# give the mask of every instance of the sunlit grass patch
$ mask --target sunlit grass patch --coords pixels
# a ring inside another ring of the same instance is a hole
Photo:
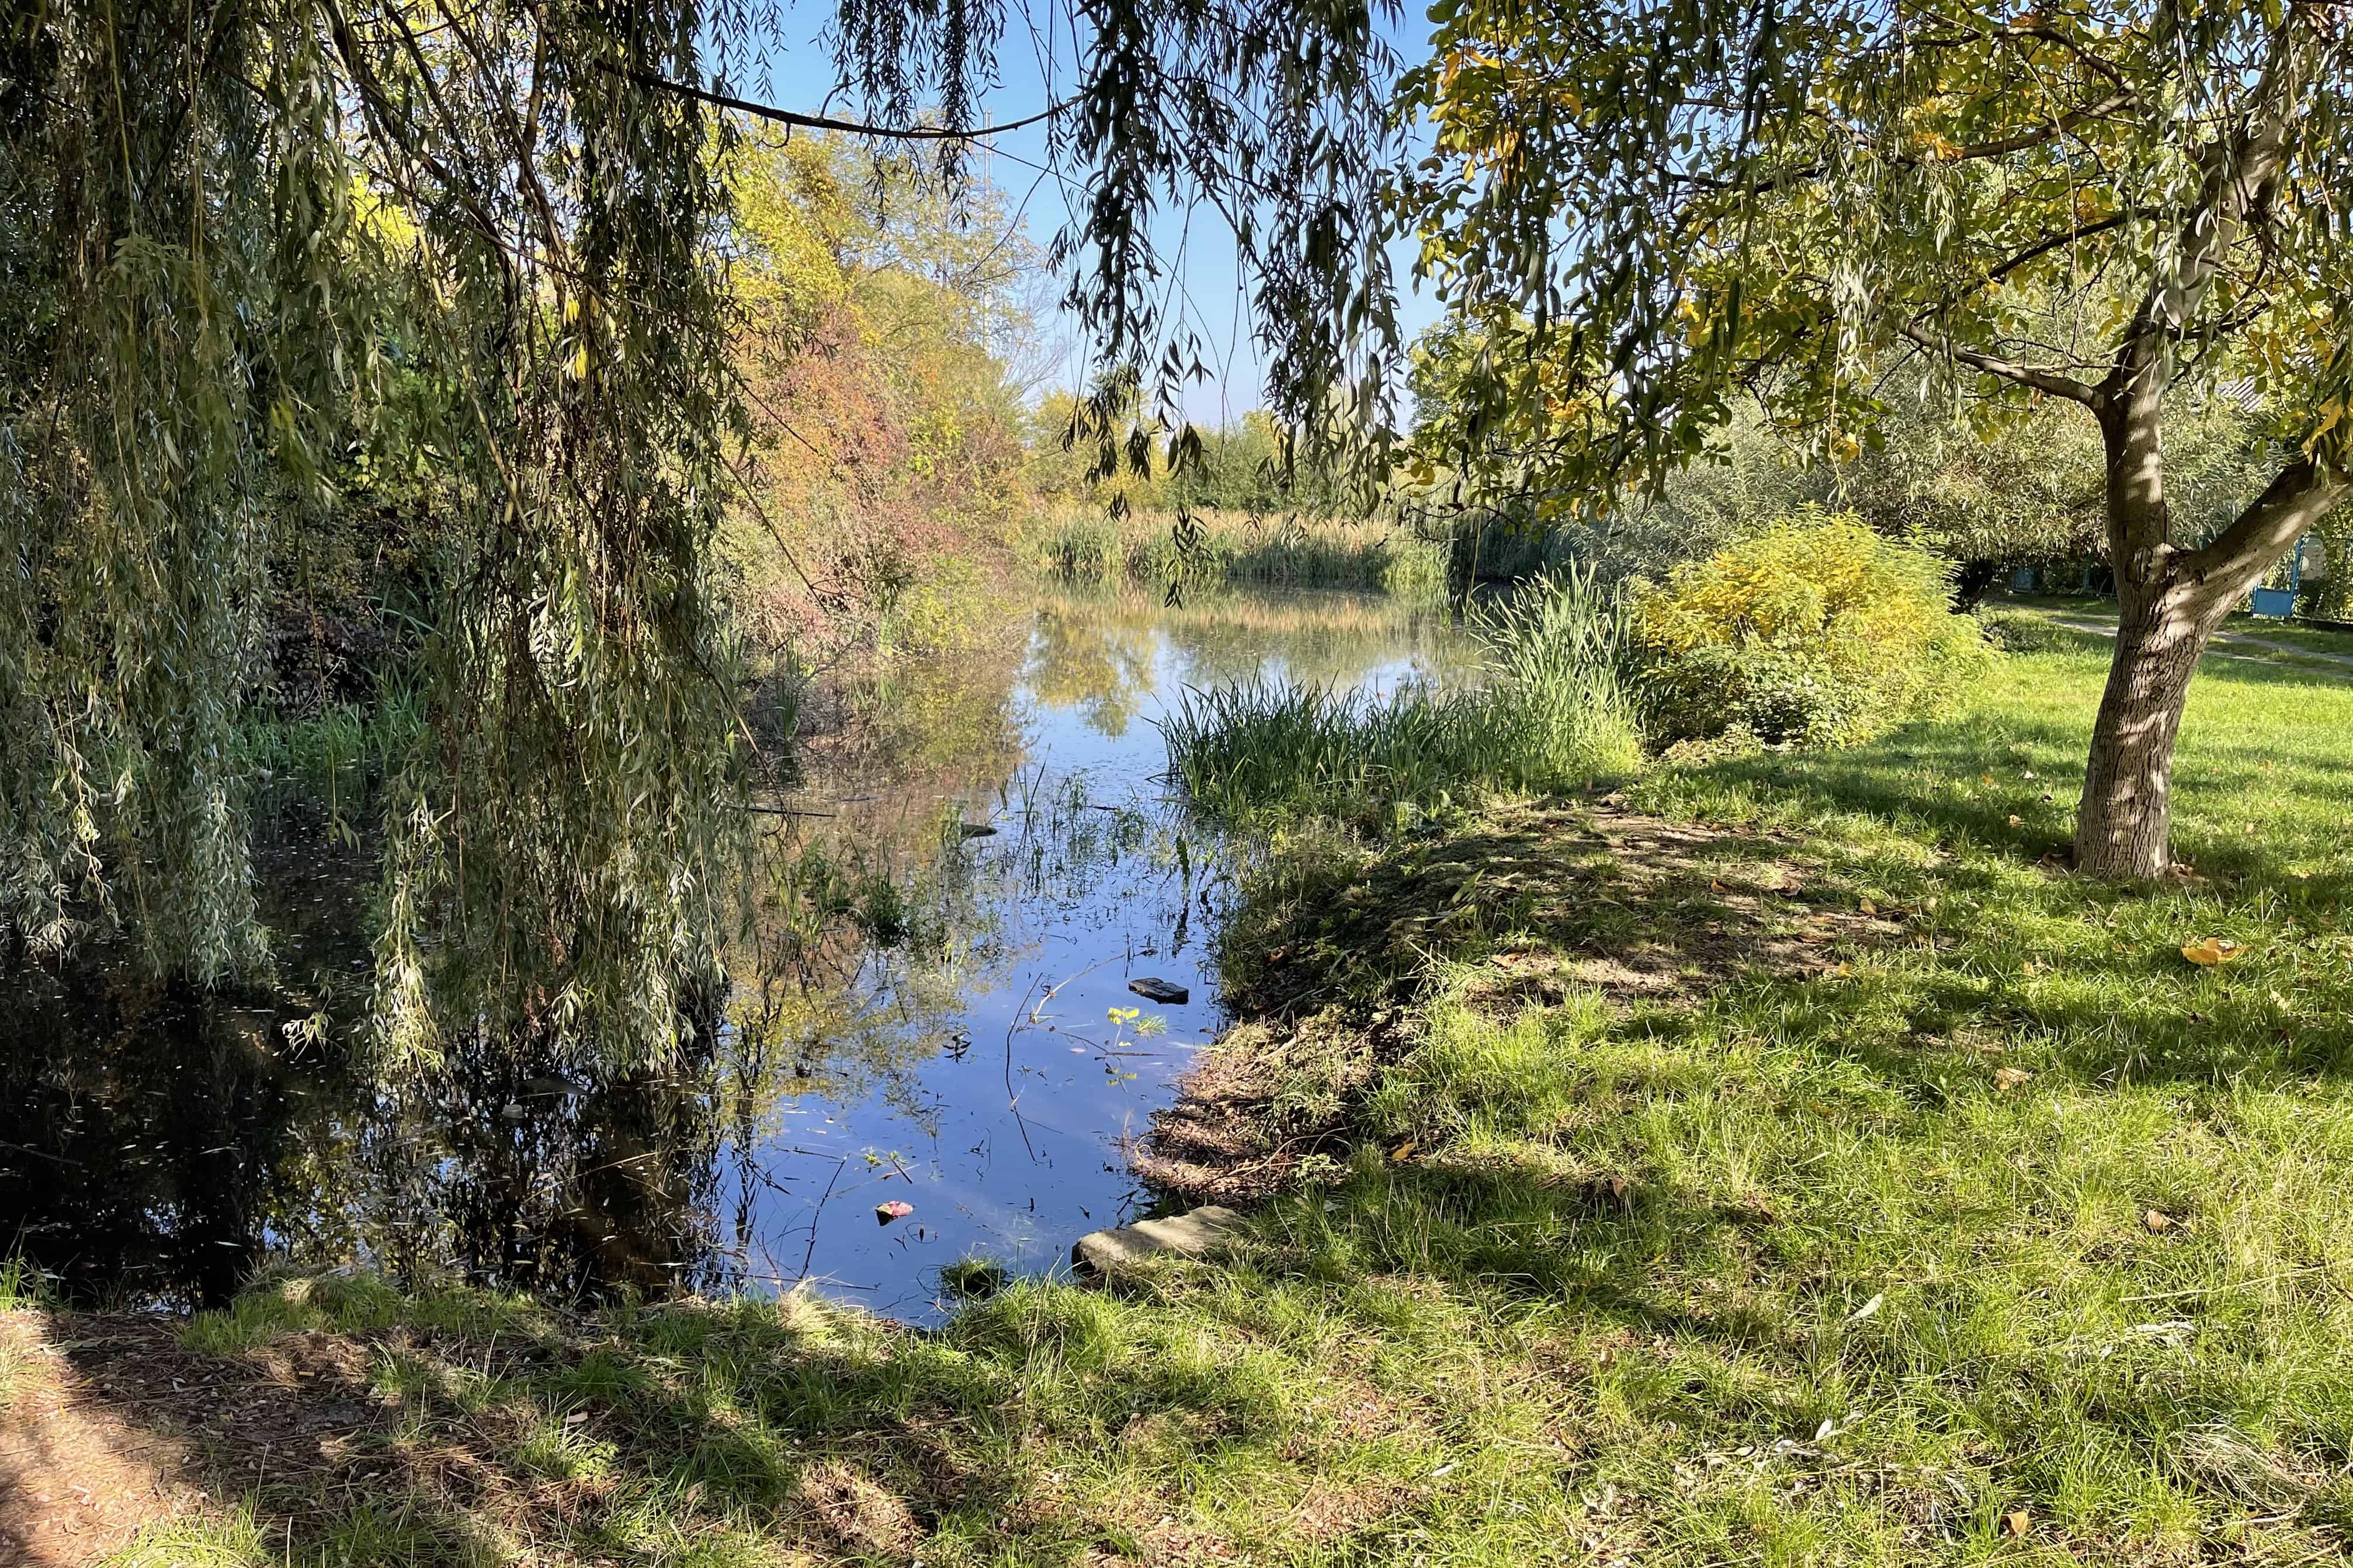
[[[105,1559],[100,1568],[276,1568],[283,1562],[279,1544],[266,1539],[264,1527],[250,1510],[240,1510],[227,1515],[194,1515],[171,1521],[145,1531],[131,1547]]]

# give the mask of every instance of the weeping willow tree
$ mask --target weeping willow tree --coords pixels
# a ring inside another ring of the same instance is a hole
[[[812,121],[737,99],[729,71],[755,64],[779,18],[739,2],[393,4],[381,0],[58,0],[12,10],[0,52],[0,926],[35,953],[121,934],[167,972],[216,983],[260,963],[245,727],[269,693],[262,605],[269,572],[358,497],[396,498],[419,589],[396,682],[419,714],[382,788],[374,1026],[394,1048],[431,1054],[447,1028],[554,1027],[630,1060],[669,1050],[724,978],[720,954],[740,910],[746,731],[735,709],[741,658],[716,548],[741,437],[723,161],[745,116]],[[1321,436],[1372,426],[1394,340],[1369,197],[1384,154],[1386,59],[1365,5],[1109,0],[1054,18],[1048,153],[1074,193],[1054,251],[1108,385],[1169,387],[1205,363],[1173,296],[1163,213],[1195,206],[1232,226],[1252,288],[1279,411]],[[839,79],[877,134],[961,143],[978,133],[1007,16],[992,0],[845,1],[830,34]]]

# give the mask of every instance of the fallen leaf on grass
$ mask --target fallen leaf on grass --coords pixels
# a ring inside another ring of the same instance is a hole
[[[1867,916],[1874,916],[1879,912],[1877,907],[1873,901],[1866,897],[1860,900],[1860,912]]]
[[[1407,1140],[1391,1151],[1390,1157],[1393,1162],[1401,1163],[1408,1161],[1416,1150],[1417,1144],[1413,1140]]]
[[[2001,1528],[2005,1533],[2014,1538],[2022,1538],[2031,1532],[2032,1522],[2030,1513],[2024,1508],[2007,1512],[2002,1516]]]
[[[2212,966],[2234,961],[2249,949],[2245,945],[2227,938],[2211,936],[2195,942],[2185,944],[2180,948],[2181,955],[2190,963],[2201,966]]]

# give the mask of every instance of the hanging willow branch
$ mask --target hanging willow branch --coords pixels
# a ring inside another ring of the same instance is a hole
[[[727,92],[729,68],[784,13],[736,0],[55,0],[0,31],[0,935],[40,953],[121,931],[164,972],[219,982],[264,962],[250,837],[263,753],[302,710],[274,651],[289,604],[319,621],[318,579],[366,562],[365,633],[345,675],[384,759],[370,842],[382,855],[371,1014],[388,1047],[430,1054],[456,1030],[547,1029],[621,1060],[670,1051],[725,980],[720,953],[740,916],[745,826],[736,637],[713,542],[739,482],[726,156],[737,113],[944,147],[1041,122],[1075,216],[1057,245],[1077,320],[1117,386],[1166,391],[1204,362],[1170,301],[1157,215],[1196,202],[1235,226],[1283,410],[1303,427],[1340,431],[1378,402],[1396,336],[1378,276],[1372,166],[1388,144],[1383,52],[1366,6],[1248,0],[1089,0],[1056,23],[1071,80],[1043,113],[989,126],[978,112],[1006,17],[996,0],[844,0],[832,30],[836,68],[865,118],[794,115]]]

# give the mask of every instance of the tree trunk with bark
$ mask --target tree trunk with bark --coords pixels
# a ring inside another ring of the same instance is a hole
[[[2207,642],[2232,609],[2335,503],[2348,487],[2341,451],[2321,463],[2309,445],[2211,542],[2189,549],[2173,542],[2165,490],[2161,418],[2192,321],[2233,246],[2271,210],[2312,41],[2292,19],[2278,33],[2245,120],[2208,145],[2201,195],[2184,222],[2176,253],[2158,268],[2119,342],[2110,373],[2096,388],[2072,383],[2062,390],[2091,408],[2102,429],[2105,457],[2105,512],[2120,611],[2116,646],[2089,754],[2073,847],[2076,869],[2098,877],[2137,879],[2160,876],[2169,868],[2171,763],[2190,680]]]
[[[2096,876],[2122,879],[2152,879],[2169,868],[2169,807],[2173,757],[2190,679],[2212,630],[2188,593],[2178,585],[2135,595],[2136,604],[2123,605],[2115,654],[2092,738],[2074,842],[2076,868]]]
[[[2186,551],[2169,542],[2154,404],[2132,407],[2122,400],[2100,409],[2108,448],[2108,511],[2120,612],[2116,650],[2092,739],[2073,845],[2075,868],[2092,876],[2121,879],[2156,879],[2169,869],[2170,789],[2174,752],[2191,678],[2211,637],[2235,605],[2346,491],[2346,485],[2307,459],[2290,464],[2214,542]]]

